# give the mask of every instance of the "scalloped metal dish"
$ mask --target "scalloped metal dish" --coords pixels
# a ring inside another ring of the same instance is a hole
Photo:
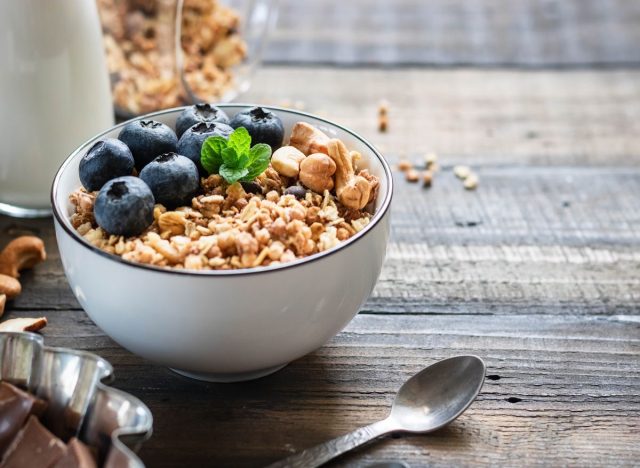
[[[70,349],[45,346],[43,338],[35,333],[0,333],[0,381],[9,382],[48,401],[49,405],[41,420],[55,434],[64,440],[75,436],[92,447],[97,448],[99,461],[103,467],[117,467],[141,468],[145,465],[134,453],[152,433],[152,416],[150,410],[138,399],[126,393],[108,386],[104,382],[113,380],[113,370],[111,364],[95,354]]]

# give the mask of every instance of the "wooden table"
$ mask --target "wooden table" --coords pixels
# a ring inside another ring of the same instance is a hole
[[[432,435],[391,437],[337,461],[333,466],[366,466],[382,460],[403,460],[412,466],[509,465],[637,465],[640,461],[640,53],[639,2],[582,0],[546,1],[353,1],[299,2],[284,1],[280,27],[246,101],[273,103],[301,101],[307,109],[348,125],[376,143],[394,164],[401,156],[418,160],[425,152],[436,151],[442,166],[430,191],[408,183],[397,173],[391,239],[384,269],[372,297],[348,327],[324,347],[266,378],[243,384],[211,384],[189,380],[128,353],[103,334],[82,311],[65,281],[50,220],[24,221],[0,218],[0,242],[26,231],[45,237],[50,260],[23,276],[24,293],[7,307],[9,318],[45,314],[51,322],[44,332],[47,344],[85,349],[98,353],[115,364],[116,386],[143,399],[155,415],[154,434],[140,453],[147,466],[260,466],[385,416],[395,392],[406,378],[435,360],[458,354],[475,353],[486,361],[489,373],[482,393],[470,409],[451,426]],[[479,190],[468,193],[451,173],[453,164],[470,164],[480,176]],[[380,98],[390,101],[390,130],[385,135],[376,131],[376,107]]]

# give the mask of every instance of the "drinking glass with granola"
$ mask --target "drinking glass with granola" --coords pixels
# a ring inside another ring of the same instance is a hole
[[[260,53],[275,15],[275,0],[98,0],[102,24],[107,63],[111,78],[113,99],[118,115],[126,117],[200,101],[230,101],[249,86],[250,78],[260,59]]]

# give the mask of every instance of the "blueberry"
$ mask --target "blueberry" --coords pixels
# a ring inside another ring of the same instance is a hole
[[[227,139],[233,130],[230,126],[224,123],[212,122],[203,122],[195,125],[186,130],[179,140],[177,148],[177,153],[185,156],[192,160],[196,165],[201,175],[206,175],[206,171],[202,167],[200,160],[202,145],[207,138],[213,136],[221,136]]]
[[[178,117],[176,123],[176,132],[179,139],[184,132],[194,125],[203,122],[216,122],[228,124],[229,123],[229,119],[226,113],[219,108],[211,104],[205,103],[200,103],[186,108]]]
[[[277,115],[270,111],[261,107],[253,107],[234,116],[231,120],[230,125],[234,128],[245,127],[252,138],[252,145],[263,143],[270,145],[273,150],[279,148],[282,144],[284,136],[284,129],[282,121]]]
[[[112,179],[123,176],[132,174],[134,167],[134,159],[130,150],[124,143],[117,139],[109,138],[97,142],[90,148],[80,161],[79,168],[79,173],[80,181],[87,191],[94,191],[98,190],[107,182]]]
[[[151,190],[144,181],[139,178],[131,176],[125,176],[108,181],[101,189],[96,198],[94,206],[94,213],[96,221],[107,233],[115,235],[134,236],[143,232],[153,221],[154,198]]]
[[[246,193],[255,194],[262,194],[263,192],[262,187],[257,183],[253,181],[241,181],[240,183]]]
[[[298,199],[304,199],[306,195],[307,190],[305,188],[298,185],[294,185],[289,187],[285,189],[284,194],[287,195],[293,195]]]
[[[140,177],[150,188],[157,203],[160,203],[171,208],[188,204],[198,191],[199,187],[199,176],[197,167],[189,158],[175,153],[167,153],[158,157],[148,164],[140,173]]]
[[[127,124],[119,134],[118,139],[125,143],[130,149],[135,161],[136,169],[139,171],[156,157],[162,154],[176,151],[178,142],[177,137],[173,130],[165,124],[151,120],[137,120]]]

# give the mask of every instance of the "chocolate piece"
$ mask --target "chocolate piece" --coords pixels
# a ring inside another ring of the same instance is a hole
[[[30,416],[27,423],[17,435],[7,450],[1,463],[0,468],[48,467],[52,466],[60,459],[64,456],[66,448],[64,443],[56,437],[41,424],[35,416]]]
[[[51,468],[96,468],[97,465],[92,452],[90,448],[76,438],[72,438],[68,444],[66,450],[66,454]]]
[[[41,415],[46,407],[46,403],[8,383],[0,382],[0,415],[3,415],[0,419],[0,458],[24,424],[30,414]]]

